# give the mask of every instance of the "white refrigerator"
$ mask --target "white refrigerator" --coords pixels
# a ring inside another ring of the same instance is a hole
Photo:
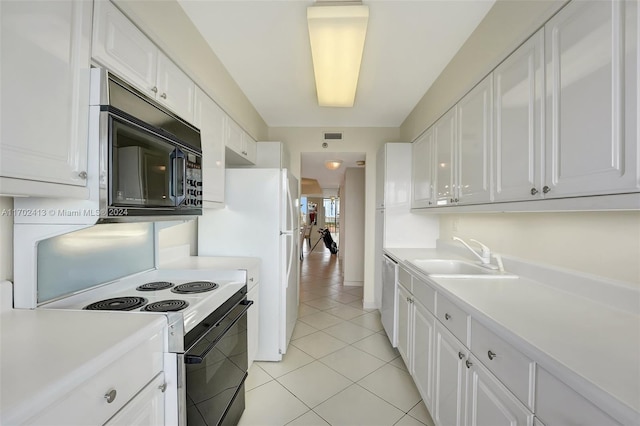
[[[258,312],[258,347],[254,360],[265,361],[280,361],[288,346],[297,319],[299,295],[299,213],[298,180],[285,169],[244,168],[246,169],[226,169],[225,196],[225,208],[218,210],[206,210],[198,220],[198,256],[242,256],[257,257],[261,259]]]

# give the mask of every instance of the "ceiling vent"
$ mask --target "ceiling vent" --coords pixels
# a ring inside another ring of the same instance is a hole
[[[343,135],[342,132],[325,132],[324,135],[324,140],[341,140],[343,139]]]

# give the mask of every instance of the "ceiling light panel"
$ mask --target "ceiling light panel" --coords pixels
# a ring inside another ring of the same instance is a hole
[[[309,33],[319,106],[340,107],[353,107],[367,28],[369,12],[368,6],[360,5],[353,5],[323,6],[312,6],[307,9],[307,14]]]

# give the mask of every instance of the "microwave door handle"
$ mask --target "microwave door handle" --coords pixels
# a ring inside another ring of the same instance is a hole
[[[186,198],[186,175],[187,163],[184,154],[180,150],[180,154],[177,159],[181,162],[181,167],[177,167],[180,172],[178,184],[179,182],[182,189],[181,194],[177,194],[176,204],[174,205],[179,206],[183,203]]]

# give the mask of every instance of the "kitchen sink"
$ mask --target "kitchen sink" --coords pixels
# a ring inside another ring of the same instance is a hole
[[[517,276],[512,274],[489,269],[473,263],[457,260],[433,259],[416,259],[408,262],[412,265],[421,270],[427,275],[436,278],[438,277],[443,278],[517,278]]]

